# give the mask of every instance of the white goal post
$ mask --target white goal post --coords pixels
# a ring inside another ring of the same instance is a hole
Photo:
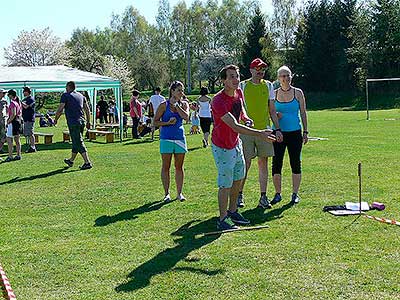
[[[369,100],[368,87],[368,83],[370,82],[374,82],[391,81],[400,81],[400,78],[379,78],[377,79],[366,79],[366,102],[367,120],[371,119],[370,118],[369,111]]]

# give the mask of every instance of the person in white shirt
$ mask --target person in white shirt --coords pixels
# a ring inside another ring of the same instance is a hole
[[[200,124],[203,134],[203,146],[204,148],[208,146],[209,145],[209,141],[210,127],[212,122],[211,109],[211,104],[210,106],[211,99],[208,95],[208,88],[206,87],[202,87],[200,91],[201,96],[197,99],[197,103],[199,107],[199,110]]]
[[[166,101],[164,97],[161,95],[161,91],[160,87],[156,87],[155,90],[155,94],[150,97],[149,104],[149,117],[151,118],[152,122],[152,128],[151,135],[151,139],[154,140],[154,132],[156,128],[154,125],[154,116],[159,106],[162,102]]]

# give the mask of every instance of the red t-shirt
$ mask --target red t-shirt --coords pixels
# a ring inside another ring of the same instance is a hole
[[[133,99],[132,97],[130,104],[130,116],[132,117],[141,118],[142,116],[142,107],[140,102],[136,99]],[[133,109],[133,107],[136,107],[138,113],[137,115]]]
[[[237,89],[233,97],[229,96],[222,91],[218,92],[214,97],[211,104],[212,113],[214,124],[212,134],[212,143],[217,146],[221,148],[228,149],[232,149],[238,144],[239,138],[239,134],[230,127],[221,119],[225,114],[230,112],[235,118],[239,122],[241,118],[243,106],[243,94],[241,90]]]

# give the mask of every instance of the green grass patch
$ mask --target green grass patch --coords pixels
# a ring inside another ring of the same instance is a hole
[[[242,211],[255,225],[269,224],[269,229],[207,237],[195,237],[200,233],[214,230],[218,208],[217,204],[216,171],[210,149],[201,149],[201,135],[187,136],[190,150],[185,159],[185,181],[184,192],[188,200],[183,203],[175,201],[166,205],[160,202],[163,196],[160,174],[161,161],[157,142],[125,140],[121,143],[106,144],[101,137],[97,143],[85,142],[95,168],[85,171],[79,171],[80,158],[73,168],[65,169],[62,160],[69,155],[70,145],[61,142],[64,125],[39,130],[55,133],[55,143],[51,146],[40,145],[37,153],[23,155],[22,161],[0,164],[1,207],[0,212],[0,261],[9,277],[18,299],[229,299],[400,299],[398,272],[400,265],[400,228],[361,218],[349,226],[355,217],[334,217],[322,212],[323,205],[342,204],[346,201],[357,201],[358,191],[357,162],[363,162],[363,200],[385,202],[387,209],[383,212],[370,212],[374,215],[400,219],[399,188],[400,177],[399,166],[400,123],[398,110],[372,111],[370,121],[365,121],[365,112],[309,111],[309,135],[330,139],[325,141],[311,141],[303,149],[303,181],[300,192],[303,201],[297,206],[289,208],[290,191],[290,170],[286,156],[283,177],[283,201],[268,211],[256,210],[259,196],[256,162],[252,168],[244,191],[246,206]],[[268,196],[273,197],[272,181],[269,177]],[[171,196],[175,196],[174,180]]]

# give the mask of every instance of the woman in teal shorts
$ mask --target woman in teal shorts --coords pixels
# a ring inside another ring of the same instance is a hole
[[[170,92],[168,100],[160,104],[156,112],[154,119],[154,125],[160,127],[160,150],[162,161],[161,178],[165,193],[164,200],[166,202],[170,202],[171,198],[169,190],[170,182],[170,169],[172,158],[174,155],[175,167],[175,179],[177,191],[177,199],[181,201],[186,200],[182,193],[184,175],[183,166],[185,154],[187,151],[187,147],[183,124],[183,120],[189,120],[189,105],[187,101],[183,100],[184,92],[184,85],[179,81],[174,81],[170,87]]]

